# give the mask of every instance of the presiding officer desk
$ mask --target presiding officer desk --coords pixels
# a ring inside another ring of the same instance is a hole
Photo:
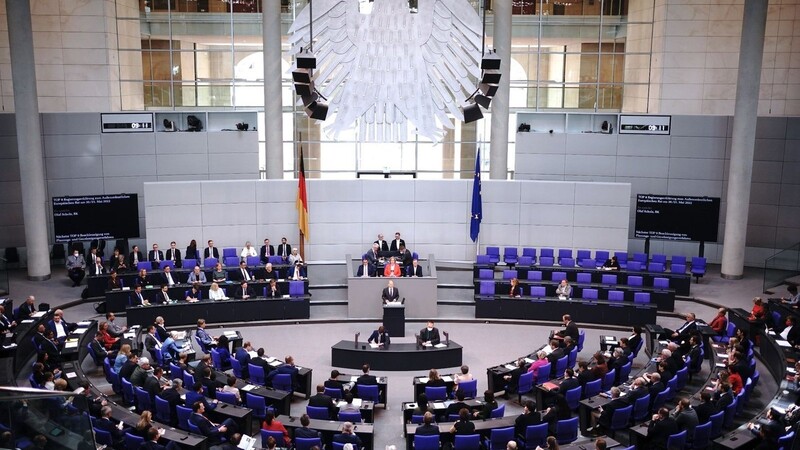
[[[365,342],[343,340],[332,346],[332,366],[359,369],[366,363],[374,370],[402,371],[413,370],[427,370],[432,368],[459,367],[462,363],[462,346],[452,341],[440,348],[432,347],[420,347],[415,344],[407,343],[393,343],[386,348],[373,349]]]
[[[349,264],[345,264],[348,290],[348,318],[361,318],[374,319],[383,317],[382,292],[387,285],[389,280],[394,280],[395,286],[398,290],[400,299],[405,298],[405,312],[407,318],[426,319],[438,317],[437,294],[437,287],[438,281],[433,254],[429,255],[426,263],[420,261],[425,277],[407,277],[389,278],[381,276],[375,277],[355,277],[358,264],[354,264],[354,261],[348,253],[344,259]]]
[[[166,323],[176,327],[196,325],[198,318],[204,318],[208,324],[250,321],[306,319],[310,318],[310,297],[298,297],[274,299],[258,298],[239,300],[202,301],[191,303],[182,300],[168,305],[164,304],[158,304],[147,306],[126,307],[127,324],[151,325],[158,316],[164,317]]]
[[[517,298],[511,298],[499,296],[475,296],[475,317],[485,319],[498,319],[552,321],[561,321],[564,314],[570,314],[572,319],[579,323],[586,323],[610,325],[626,325],[630,326],[643,325],[656,322],[657,308],[655,304],[635,304],[628,302],[612,302],[601,300],[568,299],[562,300],[555,298],[533,298],[529,296],[524,296]]]

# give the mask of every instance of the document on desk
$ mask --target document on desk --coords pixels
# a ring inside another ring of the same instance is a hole
[[[795,374],[796,372],[794,368],[792,367],[787,367],[786,370],[788,373]]]
[[[65,349],[76,348],[78,347],[78,341],[76,340],[77,341],[67,342],[65,343],[64,347]]]
[[[444,402],[435,402],[433,403],[434,409],[446,409],[447,406],[446,406]]]
[[[88,329],[86,328],[79,328],[75,330],[72,332],[75,334],[82,334]]]
[[[248,354],[251,358],[255,358],[259,355],[256,354],[258,353],[254,351],[249,351]]]
[[[358,376],[354,376],[356,375],[350,377],[350,381],[354,383],[357,382],[358,378]]]
[[[447,347],[447,345],[443,343],[440,343],[433,346],[435,348],[443,348]]]
[[[526,364],[531,364],[535,361],[534,360],[528,357],[527,357],[523,359]]]
[[[546,346],[541,350],[544,351],[546,355],[549,355],[554,349],[550,346]]]
[[[43,317],[46,313],[46,311],[37,311],[31,315],[31,317],[38,318]]]
[[[78,375],[74,372],[69,372],[65,374],[68,379],[76,378],[77,376]]]
[[[453,382],[454,381],[452,377],[450,376],[442,376],[441,379],[447,383]]]
[[[258,387],[256,385],[248,384],[240,389],[247,392],[252,390]]]
[[[717,357],[722,358],[723,358],[723,359],[728,357],[728,355],[724,353],[717,353]]]
[[[422,384],[426,384],[431,380],[427,377],[419,377],[419,382]]]
[[[237,332],[233,331],[225,331],[223,334],[230,339],[233,338],[237,338],[238,336]]]
[[[793,346],[788,342],[789,341],[778,339],[776,339],[776,342],[779,346],[788,348]]]
[[[374,342],[370,343],[369,344],[370,348],[375,349],[379,348],[379,344],[378,344]]]
[[[80,327],[87,327],[91,325],[92,321],[82,321],[77,323],[77,325]]]
[[[352,403],[355,407],[360,408],[362,404],[362,399],[358,398],[354,398]]]
[[[509,370],[514,370],[518,367],[516,365],[512,364],[506,364],[504,367]]]

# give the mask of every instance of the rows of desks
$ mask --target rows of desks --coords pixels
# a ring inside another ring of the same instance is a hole
[[[524,298],[492,297],[478,296],[475,301],[475,318],[550,321],[561,321],[564,314],[570,314],[573,320],[579,323],[587,323],[611,325],[624,325],[628,326],[643,325],[656,322],[657,309],[654,304],[638,304],[601,301],[587,301],[580,299],[561,300],[557,298]]]

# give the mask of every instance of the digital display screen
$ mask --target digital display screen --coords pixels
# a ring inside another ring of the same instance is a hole
[[[138,194],[119,194],[84,196],[52,197],[52,202],[55,238],[56,242],[63,242],[99,239],[118,239],[140,237],[139,225]]]
[[[650,194],[637,194],[635,225],[635,238],[650,238],[670,240],[716,242],[718,238],[720,203],[720,198],[697,196],[673,196]]]

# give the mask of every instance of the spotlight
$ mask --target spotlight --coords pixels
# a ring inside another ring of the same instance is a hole
[[[483,115],[478,104],[472,103],[468,103],[468,104],[461,106],[460,109],[464,117],[464,122],[469,123],[474,122],[483,118]]]
[[[301,52],[296,59],[298,69],[316,69],[316,59],[314,55],[310,53],[305,53]]]

